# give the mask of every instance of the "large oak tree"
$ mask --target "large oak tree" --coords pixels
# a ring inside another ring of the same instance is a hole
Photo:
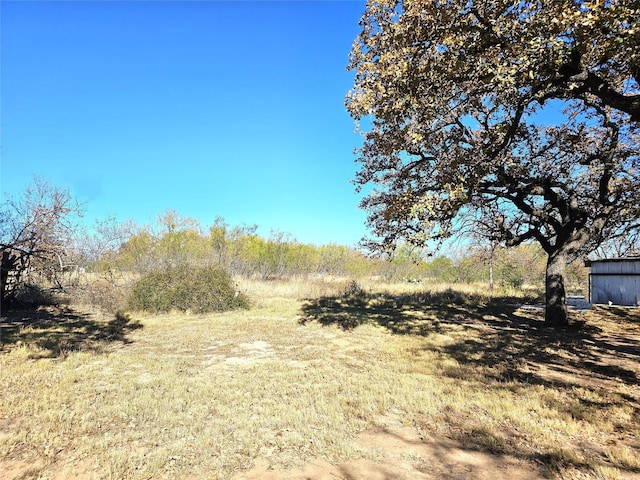
[[[537,240],[548,255],[546,278],[546,321],[555,327],[568,324],[564,282],[566,262],[591,251],[600,244],[638,227],[640,215],[640,2],[636,0],[579,1],[429,0],[370,0],[361,21],[362,30],[353,47],[349,67],[355,74],[355,84],[346,99],[348,111],[363,127],[365,139],[357,160],[361,166],[354,183],[369,192],[362,202],[378,248],[389,248],[400,239],[421,245],[430,240],[444,239],[463,228],[510,246]]]

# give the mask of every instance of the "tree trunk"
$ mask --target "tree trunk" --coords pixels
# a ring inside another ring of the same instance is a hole
[[[565,276],[567,260],[567,254],[561,250],[549,254],[546,267],[546,297],[545,320],[546,324],[555,328],[561,328],[568,325],[568,311],[566,301],[565,280]]]
[[[493,267],[493,250],[492,252],[489,261],[489,287],[490,291],[493,291],[494,289]]]
[[[6,287],[9,275],[10,272],[15,265],[14,257],[11,256],[9,252],[5,250],[2,253],[0,259],[0,302],[4,302],[5,299]]]

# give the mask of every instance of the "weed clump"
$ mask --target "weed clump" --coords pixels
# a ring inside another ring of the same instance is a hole
[[[354,306],[365,306],[369,299],[366,291],[356,280],[352,280],[342,287],[340,294],[341,299],[345,302]]]
[[[341,295],[345,297],[358,296],[364,296],[366,293],[365,289],[355,280],[351,280],[342,287],[341,291]]]
[[[138,280],[133,287],[129,302],[129,308],[133,310],[142,310],[154,313],[166,313],[174,310],[197,313],[219,312],[248,307],[248,298],[237,291],[228,273],[218,268],[210,266],[200,267],[181,266],[160,271],[149,272]]]

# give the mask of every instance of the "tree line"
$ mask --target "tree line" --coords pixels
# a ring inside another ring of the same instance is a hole
[[[389,281],[480,282],[489,286],[518,288],[528,285],[539,286],[544,284],[545,254],[540,247],[532,243],[526,243],[514,248],[469,244],[448,256],[431,256],[431,252],[405,244],[398,244],[393,252],[371,256],[356,248],[337,244],[317,245],[300,243],[287,233],[273,230],[268,237],[260,236],[256,225],[230,225],[219,216],[208,227],[175,211],[165,211],[152,222],[144,225],[112,218],[95,221],[91,227],[83,226],[80,219],[83,210],[66,189],[37,178],[19,197],[7,199],[0,210],[2,262],[2,298],[6,305],[22,291],[46,286],[62,290],[99,283],[110,285],[122,284],[149,273],[188,268],[216,267],[233,275],[267,280],[296,277],[327,276],[355,278],[376,277]],[[583,289],[588,275],[579,261],[570,268],[570,283],[576,291]]]
[[[220,217],[208,228],[203,228],[195,220],[181,217],[175,212],[164,212],[156,229],[147,225],[132,235],[116,249],[106,252],[100,258],[88,263],[87,268],[96,273],[114,271],[134,272],[140,274],[158,270],[187,266],[215,265],[234,275],[265,280],[296,277],[323,276],[334,276],[354,278],[377,277],[389,281],[427,281],[459,283],[484,283],[517,288],[527,285],[540,285],[544,283],[545,260],[544,252],[534,244],[524,244],[513,249],[495,248],[489,254],[487,247],[469,246],[463,255],[452,251],[450,256],[441,255],[433,258],[427,250],[411,248],[407,245],[400,245],[389,255],[368,256],[359,249],[337,244],[319,245],[298,243],[291,235],[275,230],[266,238],[257,234],[255,225],[230,226]],[[577,263],[571,271],[576,289],[586,281],[586,272]]]
[[[57,272],[72,268],[143,271],[186,261],[218,263],[233,273],[267,278],[301,273],[344,274],[409,271],[401,262],[417,266],[413,274],[446,260],[424,258],[423,247],[462,235],[482,242],[476,254],[489,269],[489,285],[496,281],[503,247],[544,252],[545,320],[549,326],[564,328],[569,322],[566,297],[571,285],[569,264],[602,248],[624,254],[638,250],[640,242],[640,8],[638,0],[552,2],[452,0],[444,3],[415,0],[379,0],[367,2],[347,66],[354,75],[354,83],[346,98],[346,106],[365,138],[355,157],[359,167],[354,182],[358,191],[367,192],[360,206],[368,212],[368,225],[372,233],[367,246],[381,255],[372,259],[344,246],[303,246],[277,231],[267,239],[258,236],[254,227],[230,227],[221,220],[205,231],[176,215],[165,215],[159,229],[141,227],[126,233],[122,226],[103,221],[96,230],[100,235],[77,237],[69,244],[70,224],[65,223],[76,207],[67,192],[42,190],[39,184],[24,199],[10,200],[0,214],[1,280],[3,298],[39,268],[60,284]],[[519,276],[517,267],[509,269],[510,283],[527,282],[537,269],[529,267]],[[458,279],[484,269],[460,268],[454,277]],[[475,255],[472,248],[456,262],[461,265]]]

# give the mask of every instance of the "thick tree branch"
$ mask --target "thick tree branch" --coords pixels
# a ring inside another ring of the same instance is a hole
[[[561,98],[581,98],[586,92],[596,97],[604,104],[612,108],[629,114],[632,121],[636,122],[640,122],[640,94],[630,95],[625,95],[610,86],[611,85],[597,74],[581,66],[578,72],[566,66],[564,67],[570,71],[563,73],[563,69],[559,69],[559,75],[551,82],[554,88],[552,95],[546,95],[550,98],[557,96]]]

